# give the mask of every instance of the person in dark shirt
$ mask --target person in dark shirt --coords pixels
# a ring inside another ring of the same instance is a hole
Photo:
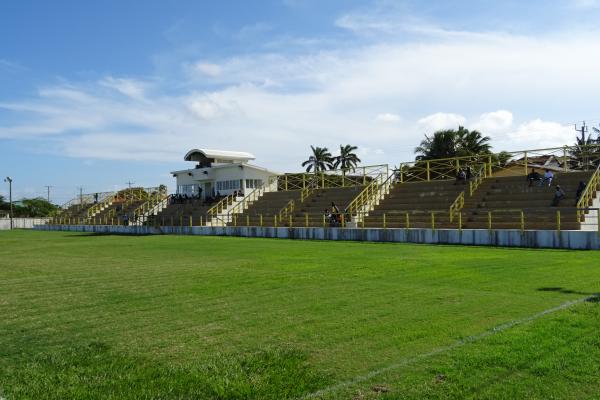
[[[539,181],[541,181],[542,178],[540,174],[536,172],[534,168],[532,168],[530,173],[527,176],[527,180],[529,183],[528,187],[532,187],[534,182]]]
[[[586,184],[584,181],[580,181],[576,193],[575,204],[576,206],[586,188]]]
[[[566,197],[565,192],[561,189],[559,185],[556,185],[556,189],[552,203],[552,206],[555,207],[559,206],[560,201],[564,198]]]

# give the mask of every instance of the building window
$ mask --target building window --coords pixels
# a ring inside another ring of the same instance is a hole
[[[216,184],[216,190],[219,191],[239,190],[240,188],[240,180],[229,180],[225,181],[217,181]]]
[[[259,179],[246,179],[246,188],[250,189],[254,189],[258,188],[262,186],[263,181]]]
[[[190,184],[192,185],[178,185],[177,190],[177,194],[188,195],[194,195],[198,194],[199,185],[195,184]]]

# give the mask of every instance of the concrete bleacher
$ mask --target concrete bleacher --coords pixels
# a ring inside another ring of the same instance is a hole
[[[172,225],[177,226],[182,225],[187,226],[190,222],[190,218],[192,218],[192,224],[197,226],[200,225],[205,225],[208,217],[208,210],[215,204],[211,203],[206,203],[200,199],[187,199],[180,203],[169,201],[166,207],[153,216],[149,216],[148,225]]]
[[[120,199],[116,199],[108,206],[100,211],[93,217],[89,221],[90,224],[119,224],[123,223],[126,214],[129,221],[133,222],[133,214],[135,210],[148,200],[131,200],[127,201]]]
[[[364,227],[383,227],[385,217],[385,226],[389,228],[406,228],[406,214],[409,213],[409,228],[431,228],[431,214],[433,210],[436,227],[443,228],[453,227],[449,220],[449,208],[460,193],[465,190],[466,186],[462,184],[455,185],[455,180],[438,180],[440,181],[396,183],[385,198],[364,218]]]
[[[307,199],[302,203],[297,205],[294,211],[292,219],[292,226],[306,226],[319,227],[323,226],[323,218],[326,209],[332,209],[332,202],[342,213],[350,203],[364,188],[364,186],[352,186],[350,187],[343,187],[315,189]],[[324,223],[328,226],[328,220]],[[285,223],[288,225],[289,221]]]
[[[289,191],[283,191],[265,192],[258,200],[253,202],[243,213],[237,214],[235,219],[228,223],[228,226],[239,225],[261,226],[261,220],[263,225],[272,226],[275,224],[274,220],[275,216],[279,217],[280,212],[292,199],[295,204],[300,204],[301,190],[291,190]]]
[[[484,181],[472,197],[465,196],[463,211],[463,228],[480,229],[488,228],[488,211],[492,211],[492,225],[494,229],[521,229],[521,214],[518,210],[523,210],[525,223],[525,229],[536,229],[540,230],[557,229],[557,211],[560,211],[561,229],[568,230],[580,230],[580,223],[577,219],[576,204],[576,191],[580,181],[588,182],[592,172],[566,172],[556,174],[551,186],[546,185],[540,186],[536,181],[533,186],[529,187],[525,176],[490,177]],[[552,202],[555,191],[555,185],[559,185],[567,196],[560,202],[558,207],[553,207]]]

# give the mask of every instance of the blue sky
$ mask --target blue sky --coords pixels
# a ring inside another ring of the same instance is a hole
[[[335,149],[341,144],[357,144],[364,163],[396,163],[412,159],[412,151],[425,133],[462,124],[492,136],[495,150],[514,150],[572,143],[574,135],[573,123],[583,120],[598,127],[600,120],[597,104],[600,92],[600,0],[515,1],[334,1],[298,0],[240,1],[104,1],[100,2],[7,0],[0,3],[0,173],[14,177],[15,197],[45,195],[45,185],[52,185],[52,199],[60,204],[73,197],[80,185],[88,192],[118,189],[130,180],[145,186],[174,183],[168,172],[185,167],[182,158],[187,149],[197,147],[250,151],[257,155],[256,163],[280,171],[298,170],[312,143]],[[0,194],[8,193],[3,183]]]

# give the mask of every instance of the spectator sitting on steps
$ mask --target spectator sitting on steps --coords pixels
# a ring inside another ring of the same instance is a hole
[[[556,189],[552,203],[552,206],[555,207],[559,206],[560,201],[564,198],[566,197],[566,196],[565,192],[561,189],[559,185],[556,185]]]
[[[543,180],[542,179],[542,176],[534,170],[536,169],[534,168],[532,168],[530,173],[527,175],[528,187],[532,187],[534,182]]]
[[[455,185],[459,184],[460,183],[466,184],[467,175],[463,169],[460,169],[456,176],[456,180],[454,184]]]
[[[554,176],[553,172],[547,169],[546,170],[544,176],[541,182],[540,181],[540,186],[543,186],[544,184],[544,183],[548,182],[548,187],[550,187],[552,183]]]

